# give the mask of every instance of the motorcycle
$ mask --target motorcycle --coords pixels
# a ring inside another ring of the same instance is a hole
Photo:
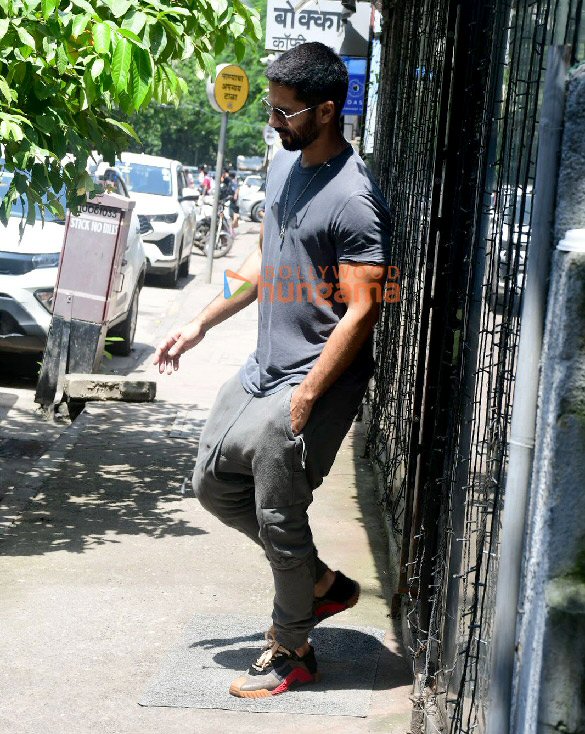
[[[213,257],[217,258],[225,256],[231,249],[234,243],[235,237],[235,232],[231,224],[229,200],[219,201],[218,216],[216,231],[215,241],[213,249]],[[207,256],[209,241],[213,203],[213,197],[208,195],[200,197],[200,209],[197,216],[197,222],[193,245]]]

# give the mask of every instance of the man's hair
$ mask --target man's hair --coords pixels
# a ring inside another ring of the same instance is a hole
[[[266,71],[266,75],[269,81],[294,89],[298,98],[310,106],[331,100],[335,105],[336,118],[340,117],[347,96],[348,86],[348,73],[345,64],[333,50],[318,41],[299,45],[285,52],[271,63]]]

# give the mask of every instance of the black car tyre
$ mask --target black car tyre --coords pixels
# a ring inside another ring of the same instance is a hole
[[[187,278],[189,275],[190,259],[190,255],[187,255],[185,259],[180,263],[178,273],[179,277],[183,278]]]
[[[133,346],[136,330],[139,306],[139,296],[140,290],[136,286],[128,313],[126,317],[122,322],[112,329],[108,336],[121,337],[123,341],[117,341],[106,345],[106,349],[112,353],[122,356],[129,356]]]
[[[179,252],[178,258],[171,271],[161,276],[161,283],[163,287],[172,288],[176,288],[178,282],[179,276],[179,272],[180,262],[182,255],[182,248]]]
[[[265,202],[261,201],[255,203],[252,207],[251,211],[250,216],[253,221],[258,223],[262,221],[264,212],[264,208]]]

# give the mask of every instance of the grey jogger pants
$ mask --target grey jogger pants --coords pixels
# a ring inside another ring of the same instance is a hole
[[[328,567],[318,558],[308,521],[307,510],[312,500],[312,492],[329,472],[342,441],[350,427],[365,393],[367,383],[348,387],[336,384],[317,400],[301,434],[293,435],[290,414],[291,395],[296,386],[288,385],[276,393],[262,397],[255,397],[245,391],[236,372],[221,388],[202,432],[193,477],[194,490],[202,505],[226,524],[241,531],[264,548],[273,572],[275,589],[273,617],[277,641],[292,650],[304,644],[313,625],[313,586]]]

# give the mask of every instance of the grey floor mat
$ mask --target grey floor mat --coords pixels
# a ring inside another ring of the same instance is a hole
[[[282,695],[259,700],[235,698],[228,693],[230,682],[248,668],[256,658],[263,643],[262,629],[267,620],[247,617],[197,615],[190,622],[179,644],[172,651],[159,672],[150,683],[139,703],[143,706],[184,707],[233,710],[253,712],[270,712],[367,717],[370,698],[383,645],[384,631],[375,628],[319,625],[312,634],[322,680]]]

